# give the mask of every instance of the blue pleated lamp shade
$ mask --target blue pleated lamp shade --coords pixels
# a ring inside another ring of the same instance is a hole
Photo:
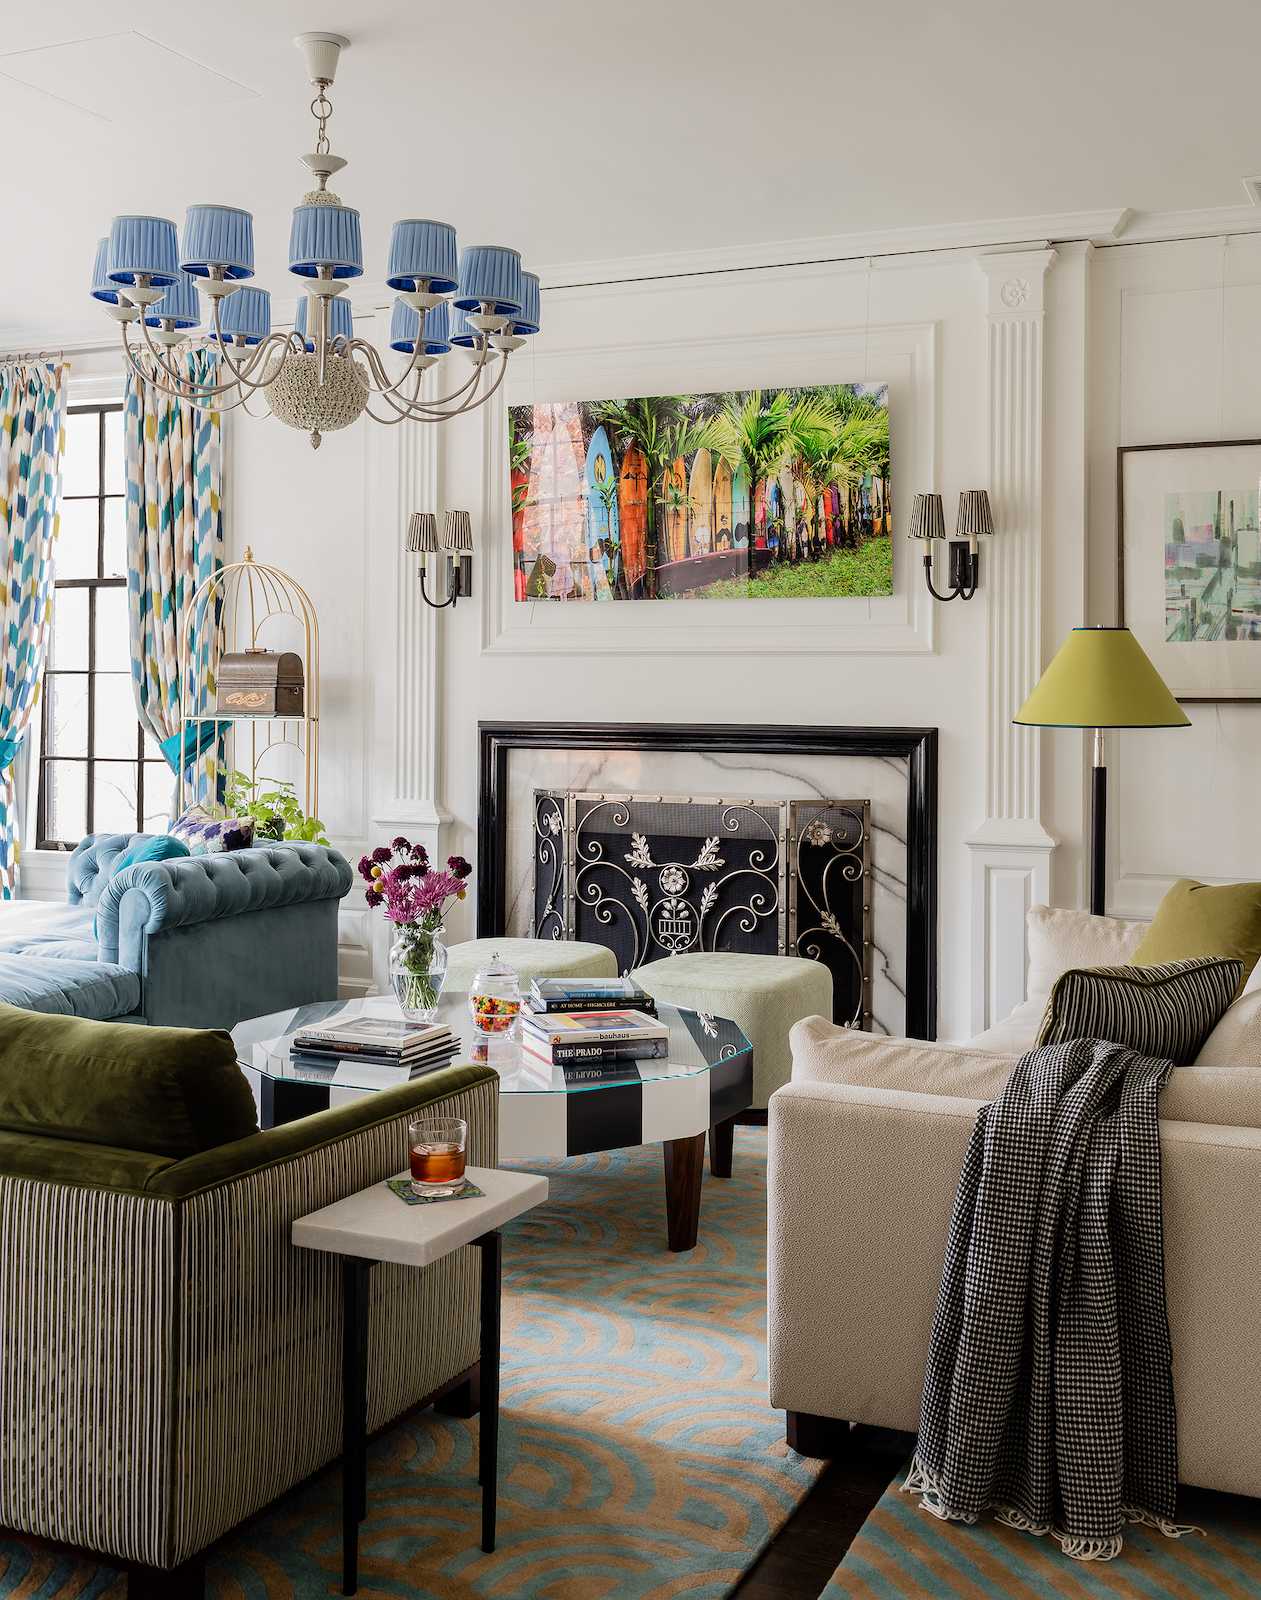
[[[131,285],[142,275],[147,275],[153,286],[166,286],[176,281],[178,273],[176,228],[171,220],[147,216],[126,215],[113,218],[109,238],[108,277],[116,284]]]
[[[163,321],[170,320],[177,329],[197,328],[201,315],[198,294],[194,280],[186,272],[181,272],[175,283],[168,288],[163,299],[145,310],[145,321],[150,326],[159,326]]]
[[[468,321],[468,312],[453,301],[449,327],[449,339],[452,346],[468,349],[473,349],[481,335]]]
[[[99,240],[96,249],[90,292],[93,298],[105,303],[118,304],[118,286],[109,280],[108,274],[109,242],[107,237]]]
[[[353,307],[342,295],[331,299],[329,310],[329,328],[328,335],[330,342],[340,335],[348,340],[353,338]],[[310,316],[312,330],[317,325],[318,310],[311,305],[311,297],[303,293],[298,302],[295,317],[295,329],[303,338],[309,351],[316,349],[313,333],[308,338],[308,316]]]
[[[331,268],[331,277],[338,279],[362,276],[362,248],[359,212],[354,209],[337,205],[304,205],[294,209],[290,240],[290,271],[302,277],[317,277],[322,267]]]
[[[491,304],[496,315],[514,316],[521,310],[523,290],[520,254],[511,248],[491,245],[480,245],[467,248],[460,257],[458,288],[452,303],[458,309],[477,312],[483,304]]]
[[[520,311],[513,320],[511,330],[516,335],[526,336],[538,333],[540,326],[540,285],[538,275],[528,272],[522,272],[522,305]]]
[[[431,293],[446,294],[455,290],[458,276],[456,232],[452,225],[428,220],[406,219],[395,223],[392,231],[387,267],[387,285],[396,290],[414,291],[420,282],[426,282]]]
[[[220,323],[225,339],[241,335],[249,345],[257,344],[269,335],[271,327],[270,294],[268,290],[244,285],[220,301]]]
[[[254,276],[254,249],[252,215],[238,208],[212,205],[194,205],[187,209],[179,263],[184,270],[196,277],[210,277],[212,267],[222,267],[224,277],[235,281]]]
[[[392,311],[389,340],[391,348],[409,355],[414,352],[419,326],[418,312],[397,298]],[[425,322],[424,354],[441,356],[451,349],[449,334],[449,302],[444,302],[427,312]]]

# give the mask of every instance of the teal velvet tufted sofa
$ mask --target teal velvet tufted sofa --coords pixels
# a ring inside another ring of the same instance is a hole
[[[335,849],[297,842],[275,843],[238,851],[135,864],[111,876],[113,861],[142,835],[104,834],[87,837],[68,858],[67,904],[59,909],[16,904],[12,918],[0,914],[0,1001],[29,1010],[172,1026],[232,1028],[240,1020],[337,995],[337,907],[352,885],[351,867]]]

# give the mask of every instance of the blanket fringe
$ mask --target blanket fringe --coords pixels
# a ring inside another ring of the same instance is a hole
[[[1114,1559],[1121,1553],[1123,1542],[1122,1534],[1100,1537],[1071,1536],[1047,1522],[1037,1522],[1015,1506],[994,1504],[986,1508],[999,1523],[1038,1537],[1050,1536],[1057,1542],[1064,1555],[1077,1561],[1106,1561]],[[917,1451],[900,1491],[917,1496],[923,1509],[940,1520],[976,1525],[979,1514],[951,1509],[944,1497],[944,1488],[938,1476],[922,1462]],[[1206,1530],[1194,1525],[1171,1522],[1138,1505],[1125,1504],[1120,1509],[1125,1521],[1155,1528],[1167,1537],[1176,1539],[1192,1533],[1207,1537]]]

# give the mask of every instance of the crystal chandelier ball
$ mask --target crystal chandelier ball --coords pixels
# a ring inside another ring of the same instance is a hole
[[[318,448],[323,434],[347,427],[361,415],[367,403],[369,392],[366,378],[358,364],[352,358],[330,353],[325,356],[324,383],[319,382],[319,356],[312,353],[297,354],[291,351],[276,358],[273,364],[277,370],[269,371],[266,393],[273,415],[290,427],[310,433],[312,446]]]

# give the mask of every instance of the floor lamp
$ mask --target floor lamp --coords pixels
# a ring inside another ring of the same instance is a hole
[[[1081,627],[1073,629],[1012,721],[1024,726],[1073,728],[1093,731],[1093,777],[1091,823],[1091,912],[1101,916],[1105,910],[1107,768],[1104,736],[1105,730],[1188,726],[1190,721],[1131,632],[1125,627]]]

